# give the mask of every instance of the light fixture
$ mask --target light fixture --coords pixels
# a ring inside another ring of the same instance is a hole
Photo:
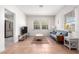
[[[38,6],[42,8],[43,6],[44,5],[40,5]]]

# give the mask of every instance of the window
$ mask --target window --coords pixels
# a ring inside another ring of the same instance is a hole
[[[48,25],[42,25],[42,29],[48,29]]]
[[[48,29],[48,23],[46,22],[42,22],[42,29]]]
[[[40,29],[40,23],[38,21],[34,21],[34,29]]]
[[[42,29],[47,30],[48,28],[48,22],[44,21],[40,22],[41,21],[34,21],[33,25],[35,30],[36,29],[39,30],[37,29]]]

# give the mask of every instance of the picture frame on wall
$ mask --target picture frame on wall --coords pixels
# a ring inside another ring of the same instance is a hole
[[[70,31],[74,32],[75,30],[75,13],[73,9],[72,11],[71,11],[66,14],[65,14],[64,18],[65,17],[64,29]]]
[[[5,21],[5,38],[12,37],[13,37],[13,22],[6,20]]]

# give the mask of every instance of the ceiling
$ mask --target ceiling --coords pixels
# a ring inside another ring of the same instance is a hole
[[[27,15],[56,15],[57,11],[58,13],[60,9],[61,10],[63,6],[64,5],[18,5],[20,6],[16,6]]]

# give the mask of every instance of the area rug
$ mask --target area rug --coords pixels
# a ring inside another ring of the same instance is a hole
[[[45,38],[40,38],[42,39],[38,38],[34,38],[32,41],[32,44],[48,44],[48,40]]]

